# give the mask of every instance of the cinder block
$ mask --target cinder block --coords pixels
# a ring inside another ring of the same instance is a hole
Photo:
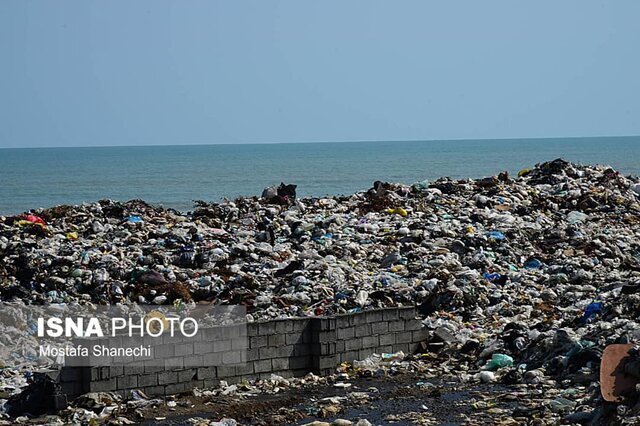
[[[263,348],[259,348],[259,359],[267,359],[274,358],[278,356],[277,352],[278,348],[273,347],[267,347]]]
[[[213,342],[213,352],[221,352],[228,351],[232,349],[232,344],[231,340],[223,340],[219,341]]]
[[[411,320],[407,320],[405,323],[405,331],[416,331],[422,329],[422,325],[421,321],[413,319]]]
[[[338,328],[337,331],[337,339],[341,340],[350,339],[354,337],[355,337],[355,327],[351,326],[344,328]]]
[[[268,346],[268,337],[270,336],[255,336],[249,338],[249,347],[252,348],[259,348]]]
[[[194,348],[193,343],[186,343],[186,342],[179,345],[176,345],[174,349],[175,356],[183,356],[192,355],[194,352]],[[198,342],[196,343],[200,344],[203,342]]]
[[[254,372],[257,373],[272,371],[271,359],[265,359],[267,360],[262,360],[254,361]]]
[[[116,378],[110,378],[112,379],[97,381],[93,381],[89,382],[89,392],[108,392],[117,390],[117,385]]]
[[[275,322],[275,332],[278,334],[284,334],[289,333],[293,331],[293,322],[289,320],[279,320]]]
[[[345,350],[347,351],[360,350],[362,347],[362,339],[358,338],[356,338],[349,340],[345,341]]]
[[[300,319],[296,318],[291,320],[293,327],[292,331],[295,332],[301,332],[308,328],[310,325],[310,321],[312,321],[308,318],[302,318]]]
[[[293,356],[307,356],[312,354],[312,345],[310,344],[298,344],[294,345],[294,351]]]
[[[320,351],[319,355],[323,356],[326,355],[332,355],[336,353],[336,347],[335,342],[332,342],[328,343],[320,344]]]
[[[228,352],[223,352],[222,355],[222,361],[223,365],[232,365],[241,363],[245,361],[246,361],[246,356],[244,357],[244,361],[243,361],[242,352],[238,351],[230,351]]]
[[[272,365],[272,369],[273,371],[277,371],[288,370],[290,366],[289,363],[289,358],[276,358],[271,360]]]
[[[404,308],[399,308],[399,317],[403,319],[414,319],[416,316],[416,311],[415,307],[402,307]]]
[[[370,336],[371,334],[370,324],[366,324],[359,325],[355,327],[355,336],[358,337]]]
[[[390,308],[388,309],[384,309],[383,312],[383,320],[386,321],[397,319],[399,318],[398,308]]]
[[[157,378],[157,374],[143,374],[138,376],[138,387],[144,388],[147,387],[154,386],[158,385]]]
[[[404,320],[394,320],[388,322],[388,331],[391,332],[399,332],[404,331]]]
[[[215,367],[205,367],[201,368],[196,369],[196,379],[201,380],[206,380],[204,381],[217,378],[217,368]]]
[[[337,333],[336,329],[331,331],[322,331],[318,332],[318,342],[321,343],[335,342],[337,338]]]
[[[178,378],[178,373],[175,371],[164,371],[157,374],[158,382],[159,385],[164,385],[169,384],[176,383]]]
[[[194,368],[204,366],[204,356],[202,355],[193,355],[185,357],[184,356],[183,362],[184,360],[184,367],[187,368]]]
[[[186,370],[178,371],[178,382],[182,383],[185,382],[189,382],[197,379],[197,371],[195,370],[190,369]]]
[[[309,369],[310,367],[310,357],[291,357],[293,358],[289,358],[289,368],[293,370]]]
[[[323,331],[332,331],[336,330],[336,318],[332,318],[328,317],[330,318],[320,318],[320,330]]]
[[[289,345],[293,345],[302,342],[302,334],[300,333],[292,333],[294,332],[285,335],[285,344]]]
[[[348,315],[341,315],[336,317],[336,327],[338,330],[342,328],[344,328],[351,327],[350,320],[350,316]]]
[[[157,361],[154,362],[145,364],[144,369],[144,373],[154,373],[159,372],[164,370],[164,363],[162,360],[162,365]]]
[[[373,334],[378,334],[387,333],[388,331],[388,322],[384,321],[382,321],[371,324],[371,329]]]
[[[90,377],[91,381],[97,381],[102,380],[101,367],[92,367],[90,370]],[[109,378],[104,378],[107,379]]]
[[[353,315],[351,318],[350,324],[352,325],[359,326],[367,323],[367,321],[366,317],[364,313],[358,313]]]
[[[199,341],[193,343],[193,348],[191,353],[194,354],[200,355],[209,353],[214,352],[214,342],[208,341]]]
[[[246,355],[247,361],[254,361],[259,359],[259,349],[257,348],[253,349],[249,349],[246,351]]]
[[[402,343],[408,343],[412,342],[412,332],[408,331],[406,332],[400,332],[396,334],[396,342],[401,344]]]
[[[345,351],[345,340],[340,340],[335,342],[335,351],[336,353],[340,353]]]
[[[174,345],[173,344],[170,344],[166,345],[158,346],[154,347],[153,354],[155,359],[168,358],[173,357],[175,354],[174,349]]]
[[[259,335],[271,335],[275,334],[276,330],[275,326],[276,327],[274,322],[261,322],[258,327],[258,331]]]
[[[423,341],[428,338],[428,330],[425,328],[421,328],[420,330],[414,331],[412,333],[412,342],[414,343],[418,343]]]
[[[115,366],[110,366],[110,371],[109,376],[111,377],[115,377],[119,376],[124,375],[124,366],[122,365],[113,365]],[[146,363],[141,363],[143,370],[146,368]]]
[[[383,321],[383,312],[379,310],[374,310],[366,312],[366,321],[369,323],[374,323]]]
[[[168,395],[174,395],[183,393],[187,391],[187,385],[184,383],[172,383],[174,384],[169,384],[165,386],[165,394]]]
[[[101,380],[105,380],[111,378],[111,371],[110,367],[106,366],[104,367],[100,367],[100,378]]]
[[[202,355],[203,361],[203,366],[207,367],[210,366],[217,366],[222,365],[222,352],[216,352],[212,353],[209,353]]]
[[[229,380],[231,378],[235,376],[235,367],[231,366],[220,366],[216,368],[217,372],[217,377],[220,379],[225,379]]]
[[[318,368],[322,369],[329,368],[333,368],[335,369],[338,364],[338,358],[334,355],[332,356],[323,356],[319,358],[318,363]]]
[[[247,337],[246,326],[239,324],[235,324],[224,327],[223,332],[223,338],[226,340],[231,340],[236,339],[240,337]]]
[[[289,357],[294,355],[294,346],[290,345],[282,345],[284,346],[277,347],[276,350],[276,356],[274,357]]]
[[[223,337],[223,329],[220,327],[211,327],[202,330],[198,333],[202,335],[202,340],[211,342],[221,340]]]
[[[239,337],[237,338],[232,340],[231,342],[232,346],[231,349],[234,350],[247,350],[249,346],[248,343],[248,338],[246,337]]]
[[[235,370],[235,374],[239,376],[250,375],[254,373],[254,363],[252,362],[247,362],[245,363],[240,365],[236,365]]]
[[[132,364],[123,366],[123,375],[132,375],[143,374],[144,372],[144,366],[143,364],[139,364],[135,363],[137,364]]]
[[[182,343],[186,337],[184,336],[179,332],[173,334],[173,336],[172,337],[170,333],[165,333],[163,334],[161,339],[162,339],[163,344],[167,344],[174,345]],[[158,339],[160,338],[155,338],[157,339],[151,344],[156,345],[158,344]]]
[[[154,386],[144,387],[143,390],[148,396],[164,396],[165,394],[165,386],[163,385],[156,385],[158,386]]]
[[[379,344],[382,345],[392,345],[396,343],[396,333],[387,333],[383,334],[379,334]]]
[[[169,358],[164,360],[164,364],[165,370],[169,370],[182,369],[184,368],[184,358],[180,357],[177,357],[173,358]]]
[[[363,349],[368,348],[373,348],[378,346],[379,345],[379,341],[378,336],[366,336],[362,338],[362,347]]]
[[[286,343],[286,339],[285,334],[274,334],[276,335],[272,335],[268,336],[268,346],[272,347],[274,346],[278,346],[285,345]]]
[[[251,337],[259,335],[258,334],[258,323],[253,322],[247,324],[247,336]]]

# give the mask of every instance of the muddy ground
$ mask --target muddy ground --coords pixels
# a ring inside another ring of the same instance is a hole
[[[356,379],[349,382],[353,385],[346,389],[336,388],[332,385],[287,390],[279,393],[246,397],[217,397],[209,398],[183,397],[174,408],[163,406],[142,411],[145,417],[141,424],[149,426],[175,426],[193,424],[187,420],[196,417],[212,420],[232,418],[242,424],[259,425],[300,425],[317,420],[328,422],[338,419],[352,420],[367,419],[373,424],[422,425],[526,424],[535,418],[537,412],[544,418],[543,394],[538,402],[528,391],[527,398],[523,398],[525,390],[522,386],[509,387],[500,385],[474,384],[462,385],[458,383],[426,381],[415,375],[403,375],[395,377]],[[364,392],[368,397],[341,400],[338,404],[318,403],[321,399],[329,397],[347,397],[354,392]]]

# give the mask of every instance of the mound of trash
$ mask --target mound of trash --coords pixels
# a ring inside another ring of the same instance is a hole
[[[351,195],[320,198],[297,198],[294,184],[264,189],[263,196],[216,203],[197,201],[192,212],[184,213],[147,204],[140,200],[121,202],[107,200],[75,206],[58,206],[0,219],[0,299],[27,303],[170,304],[178,300],[185,303],[240,304],[247,307],[248,321],[296,316],[329,315],[392,306],[417,305],[431,336],[422,349],[435,359],[454,358],[458,374],[469,373],[470,380],[535,385],[552,378],[585,397],[577,401],[559,396],[548,410],[593,420],[598,399],[598,368],[603,349],[611,343],[640,343],[640,179],[624,176],[609,167],[572,164],[559,158],[520,172],[515,178],[504,172],[489,178],[457,180],[443,178],[410,186],[376,181],[371,189]],[[625,416],[640,414],[640,407],[628,407]]]

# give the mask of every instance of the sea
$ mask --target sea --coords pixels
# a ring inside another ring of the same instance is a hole
[[[640,137],[594,137],[583,138],[362,142],[210,145],[198,145],[0,149],[0,214],[11,215],[38,208],[64,204],[78,204],[107,198],[117,200],[142,199],[148,202],[185,211],[192,209],[194,200],[220,201],[224,198],[260,195],[263,188],[283,182],[296,184],[299,196],[321,196],[353,193],[370,188],[375,180],[410,183],[447,176],[453,178],[480,178],[507,171],[513,174],[524,168],[531,168],[537,163],[560,158],[580,163],[609,165],[627,175],[640,175]]]

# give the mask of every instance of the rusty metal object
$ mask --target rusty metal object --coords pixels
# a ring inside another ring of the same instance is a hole
[[[604,399],[610,402],[619,402],[623,401],[625,395],[634,391],[637,384],[640,383],[640,378],[625,373],[625,365],[629,359],[629,350],[635,346],[631,344],[614,344],[606,347],[603,353],[601,362],[600,375],[601,392]]]

